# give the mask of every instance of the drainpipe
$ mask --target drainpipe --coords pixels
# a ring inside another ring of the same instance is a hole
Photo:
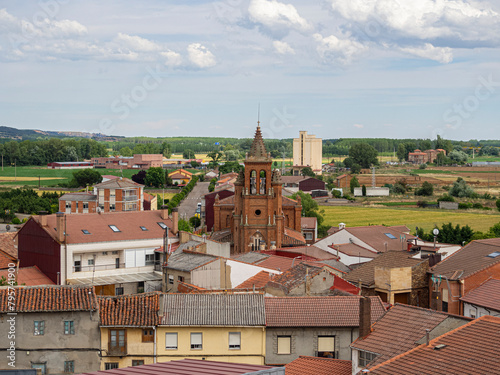
[[[154,363],[158,362],[157,361],[157,333],[156,328],[157,327],[153,326],[154,336]]]

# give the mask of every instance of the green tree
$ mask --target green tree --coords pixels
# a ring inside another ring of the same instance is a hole
[[[432,149],[432,143],[429,139],[425,139],[420,142],[420,148],[423,152],[424,151]]]
[[[192,168],[196,168],[200,166],[200,162],[199,164],[198,162],[194,160],[190,162]]]
[[[398,146],[397,151],[397,156],[399,161],[402,161],[406,160],[407,157],[405,145],[402,143],[401,142]]]
[[[496,202],[496,206],[499,211],[500,211],[500,199],[497,199]]]
[[[195,158],[195,152],[190,149],[185,149],[183,152],[183,158],[186,159],[191,159]]]
[[[165,180],[165,174],[162,167],[150,167],[147,171],[145,181],[144,181],[146,186],[159,188],[164,186]]]
[[[365,185],[363,183],[362,188],[362,196],[366,197],[367,190]]]
[[[448,156],[452,162],[459,164],[463,164],[463,163],[467,162],[468,156],[465,152],[461,151],[457,151],[455,150],[451,152],[450,152]]]
[[[352,158],[355,164],[359,164],[363,168],[369,168],[373,165],[378,165],[378,158],[377,160],[378,153],[376,149],[372,146],[366,143],[359,143],[352,145],[349,151],[349,157]]]
[[[352,176],[352,177],[350,181],[350,190],[352,195],[354,192],[354,188],[359,187],[360,185],[358,180],[356,176]]]
[[[189,219],[189,224],[194,228],[196,228],[200,226],[201,224],[201,219],[199,217],[195,216],[194,216]]]
[[[453,145],[451,141],[443,139],[440,135],[437,135],[437,138],[435,142],[435,149],[443,149],[447,151],[447,153],[451,152],[453,149]]]
[[[433,189],[434,189],[432,184],[426,181],[424,181],[424,182],[420,188],[415,191],[415,195],[418,196],[432,196],[433,194]]]
[[[171,149],[171,145],[165,142],[163,142],[161,146],[161,152],[165,158],[169,159],[170,158],[172,153]]]
[[[189,221],[182,219],[181,218],[178,222],[178,229],[179,231],[192,232],[193,230],[192,226],[190,225]]]
[[[244,167],[236,161],[231,161],[233,162],[226,162],[222,165],[219,168],[219,172],[222,174],[233,172],[239,172],[244,169]]]
[[[133,154],[132,150],[128,147],[124,147],[119,150],[120,155],[124,157],[129,157],[133,156]]]
[[[233,149],[229,149],[229,150],[224,151],[224,159],[227,161],[238,161],[240,158],[240,154],[238,150]]]
[[[476,196],[476,194],[472,188],[466,182],[463,178],[459,177],[453,184],[451,188],[449,189],[448,193],[452,196],[463,198],[463,197],[472,198]]]
[[[301,174],[304,176],[312,177],[316,177],[316,175],[313,171],[311,167],[307,166],[301,170]]]
[[[102,181],[102,176],[97,170],[91,169],[85,169],[73,172],[73,180],[72,185],[82,187],[93,185]]]
[[[223,155],[223,153],[219,151],[211,151],[213,152],[209,152],[207,155],[208,158],[212,159],[209,163],[209,168],[215,168],[218,166],[221,159]]]

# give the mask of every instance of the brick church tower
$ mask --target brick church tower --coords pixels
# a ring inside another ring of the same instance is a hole
[[[225,242],[232,242],[232,253],[236,254],[274,247],[279,248],[284,246],[303,245],[305,241],[301,233],[301,206],[300,199],[296,201],[282,196],[282,183],[281,176],[278,170],[272,170],[272,158],[266,151],[260,128],[258,125],[250,151],[246,156],[244,172],[241,172],[235,184],[235,195],[222,200],[216,199],[214,206],[214,234],[211,238]]]

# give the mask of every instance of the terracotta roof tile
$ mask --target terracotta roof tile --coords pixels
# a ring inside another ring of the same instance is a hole
[[[315,217],[302,217],[301,220],[301,228],[306,229],[315,229],[317,225],[317,218]]]
[[[19,268],[19,271],[17,275],[17,281],[18,285],[32,286],[45,285],[55,285],[55,283],[51,280],[36,266],[28,267]],[[0,271],[0,279],[3,275],[3,277],[8,278],[8,270],[6,269]]]
[[[297,201],[287,197],[282,196],[282,202],[283,206],[294,206],[298,204],[298,202]]]
[[[281,274],[273,277],[273,278],[268,284],[268,286],[279,289],[283,290],[285,293],[289,293],[291,290],[299,285],[303,284],[306,276],[312,277],[323,270],[319,267],[307,265],[301,262],[295,265],[287,270]]]
[[[423,344],[407,352],[373,367],[368,373],[373,374],[401,375],[416,374],[422,375],[451,374],[471,375],[480,374],[500,374],[500,357],[498,353],[498,344],[500,340],[500,317],[483,316],[430,341],[430,345]]]
[[[294,262],[293,258],[286,257],[274,255],[269,255],[268,257],[262,260],[253,263],[261,267],[268,268],[276,270],[283,272],[291,268],[293,263],[298,264],[298,259]]]
[[[13,263],[17,265],[17,258],[15,258],[4,252],[0,250],[0,269],[6,269],[10,267],[8,266],[13,264]]]
[[[260,272],[246,280],[242,283],[240,285],[236,286],[236,289],[252,289],[253,287],[258,288],[263,288],[271,279],[270,274],[271,276],[271,274],[265,271],[260,271]]]
[[[288,247],[276,249],[276,251],[303,254],[307,256],[315,258],[319,260],[334,259],[338,258],[333,254],[318,247],[314,245],[309,246],[300,246]]]
[[[102,182],[93,186],[96,188],[113,189],[119,188],[117,189],[128,188],[133,188],[144,187],[144,185],[139,184],[130,179],[126,178],[119,178],[117,179],[112,179],[108,181]]]
[[[290,228],[285,228],[284,231],[284,235],[283,244],[298,245],[305,244],[305,239],[301,233]]]
[[[416,342],[425,336],[427,329],[431,330],[452,315],[442,312],[396,303],[380,320],[375,323],[370,334],[363,339],[359,338],[351,345],[353,348],[378,354],[379,355],[375,360],[370,363],[369,367],[376,365],[407,351],[417,346]],[[462,324],[464,324],[470,319],[464,318]]]
[[[351,375],[352,371],[352,362],[349,360],[331,359],[306,356],[299,356],[299,358],[291,362],[286,365],[286,375]]]
[[[487,281],[480,286],[470,292],[466,295],[460,299],[464,302],[484,307],[488,309],[492,309],[500,312],[500,280],[492,279]]]
[[[490,239],[473,241],[464,247],[434,266],[432,270],[434,274],[446,276],[451,279],[463,279],[479,271],[499,262],[500,262],[500,255],[494,258],[487,256],[495,252],[500,252],[500,238],[494,238]]]
[[[18,258],[18,253],[14,237],[16,236],[17,232],[8,232],[6,233],[0,233],[0,250],[6,253],[10,256],[16,259]]]
[[[39,312],[62,311],[93,311],[97,309],[97,301],[94,288],[86,286],[48,286],[40,287],[37,286],[33,287],[20,287],[16,288],[15,309],[16,312]],[[9,312],[8,299],[8,289],[0,289],[0,312]]]
[[[395,227],[387,227],[379,225],[374,225],[372,226],[346,227],[342,229],[374,249],[379,252],[384,252],[388,250],[402,250],[402,243],[400,240],[400,236],[404,236],[407,240],[416,238],[415,237],[395,229]],[[406,248],[406,243],[404,243],[404,247]]]
[[[348,273],[345,277],[345,279],[356,284],[361,280],[362,284],[366,286],[371,286],[374,282],[375,267],[385,267],[389,268],[404,267],[413,267],[428,260],[417,259],[411,258],[411,255],[405,251],[390,251],[386,253],[380,254],[371,261],[365,263]]]
[[[100,326],[126,326],[149,327],[156,326],[159,322],[159,292],[151,292],[153,293],[109,297],[105,296],[98,296],[100,319]]]
[[[313,297],[265,297],[266,313],[266,326],[273,327],[359,327],[359,303],[360,296],[317,296]],[[373,323],[385,314],[385,309],[380,298],[378,297],[369,297],[371,300],[371,322]]]
[[[335,254],[337,250],[341,253],[345,254],[352,257],[374,258],[378,255],[376,252],[365,248],[361,246],[354,243],[345,243],[343,244],[334,244],[327,246],[334,250]]]

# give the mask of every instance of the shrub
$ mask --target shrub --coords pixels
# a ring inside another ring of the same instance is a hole
[[[341,198],[342,195],[340,191],[338,190],[332,190],[332,197],[335,198]]]
[[[427,205],[427,201],[423,200],[419,200],[418,202],[417,200],[417,207],[421,208],[425,208]]]
[[[455,199],[451,196],[447,194],[442,195],[440,198],[439,197],[437,201],[440,202],[442,201],[447,202],[455,202]]]
[[[496,206],[499,211],[500,211],[500,199],[496,200]]]
[[[461,209],[468,209],[472,208],[472,204],[470,203],[459,203],[458,208]]]
[[[433,192],[433,185],[430,183],[426,181],[422,184],[421,188],[417,189],[414,194],[417,196],[432,196]]]
[[[12,219],[12,224],[21,224],[21,220],[19,218],[15,217]]]
[[[362,196],[366,197],[366,186],[364,185],[362,185]]]
[[[420,164],[419,167],[419,169],[423,170],[427,168],[427,164],[423,163],[425,164]]]

